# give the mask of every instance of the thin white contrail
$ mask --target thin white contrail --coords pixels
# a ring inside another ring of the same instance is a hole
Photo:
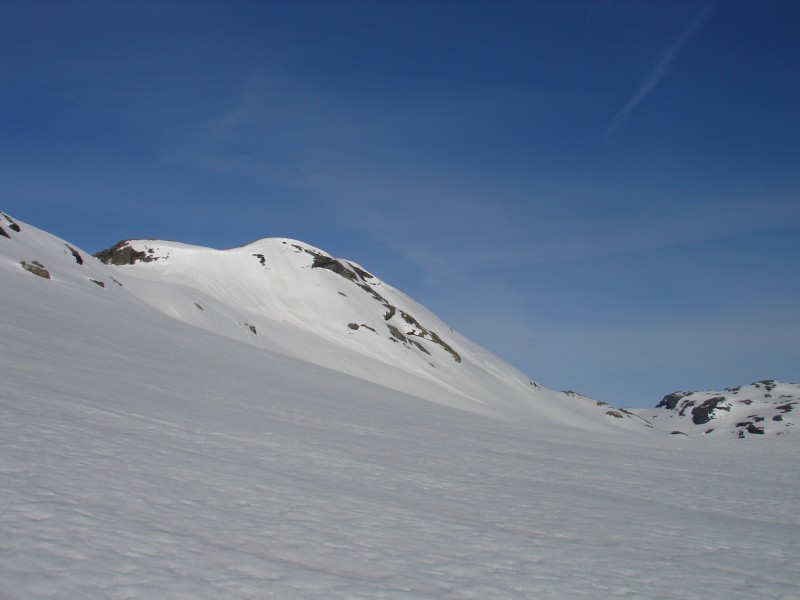
[[[664,76],[674,59],[709,16],[717,2],[712,2],[696,17],[690,25],[670,46],[658,62],[642,82],[637,91],[630,99],[617,113],[607,128],[607,133],[611,133],[619,127],[633,110],[648,96]]]

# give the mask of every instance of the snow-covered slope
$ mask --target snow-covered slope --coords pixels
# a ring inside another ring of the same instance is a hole
[[[731,435],[740,438],[756,435],[779,435],[791,432],[797,424],[797,407],[800,402],[800,384],[762,380],[749,385],[727,388],[723,391],[709,391],[695,392],[681,391],[668,394],[652,409],[638,409],[634,411],[657,427],[676,434],[697,435]]]
[[[796,562],[800,517],[795,509],[800,490],[797,435],[755,436],[746,445],[735,439],[688,439],[648,429],[628,430],[588,399],[533,394],[531,404],[480,398],[498,377],[468,360],[470,347],[441,329],[462,363],[431,345],[429,357],[416,348],[380,339],[404,357],[399,367],[294,324],[243,311],[205,288],[174,281],[174,290],[91,259],[82,249],[0,214],[0,374],[0,599],[299,598],[307,599],[510,598],[794,598],[800,594]],[[413,376],[411,357],[419,355],[441,366],[453,362],[478,372],[468,390]],[[350,374],[360,360],[384,372],[391,386]],[[441,336],[439,324],[393,295],[391,301]],[[564,415],[575,412],[575,423],[590,423],[586,403],[601,411],[599,425],[576,427]],[[143,299],[146,285],[154,286],[159,310]],[[187,319],[213,314],[213,325]],[[261,339],[284,331],[273,347]]]
[[[159,240],[127,240],[97,254],[102,261],[115,265],[117,276],[133,294],[173,318],[257,347],[266,348],[442,404],[500,418],[558,422],[589,429],[624,428],[639,430],[646,426],[640,419],[577,394],[550,391],[457,333],[421,305],[355,263],[339,259],[305,243],[284,239],[263,239],[244,246],[224,251]]]

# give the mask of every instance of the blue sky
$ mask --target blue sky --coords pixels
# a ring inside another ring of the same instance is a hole
[[[93,252],[130,237],[158,237],[224,249],[269,236],[294,237],[363,265],[547,387],[574,390],[624,406],[652,405],[675,389],[716,389],[766,378],[800,381],[800,3],[776,0],[485,2],[458,1],[104,2],[0,2],[0,209]]]

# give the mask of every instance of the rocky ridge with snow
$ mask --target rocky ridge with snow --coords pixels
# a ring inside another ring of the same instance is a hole
[[[657,428],[664,429],[675,435],[707,436],[732,435],[738,438],[744,438],[749,436],[780,435],[791,432],[797,423],[797,407],[800,402],[800,384],[762,380],[749,385],[727,388],[723,391],[679,391],[667,395],[652,409],[636,409],[636,414],[649,421]]]

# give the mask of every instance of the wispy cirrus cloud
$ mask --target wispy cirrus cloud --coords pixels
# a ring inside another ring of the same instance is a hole
[[[636,92],[614,116],[607,129],[607,134],[612,133],[621,126],[631,113],[655,88],[667,72],[675,59],[681,51],[710,16],[716,5],[716,0],[705,8],[692,22],[673,42],[641,83]]]

